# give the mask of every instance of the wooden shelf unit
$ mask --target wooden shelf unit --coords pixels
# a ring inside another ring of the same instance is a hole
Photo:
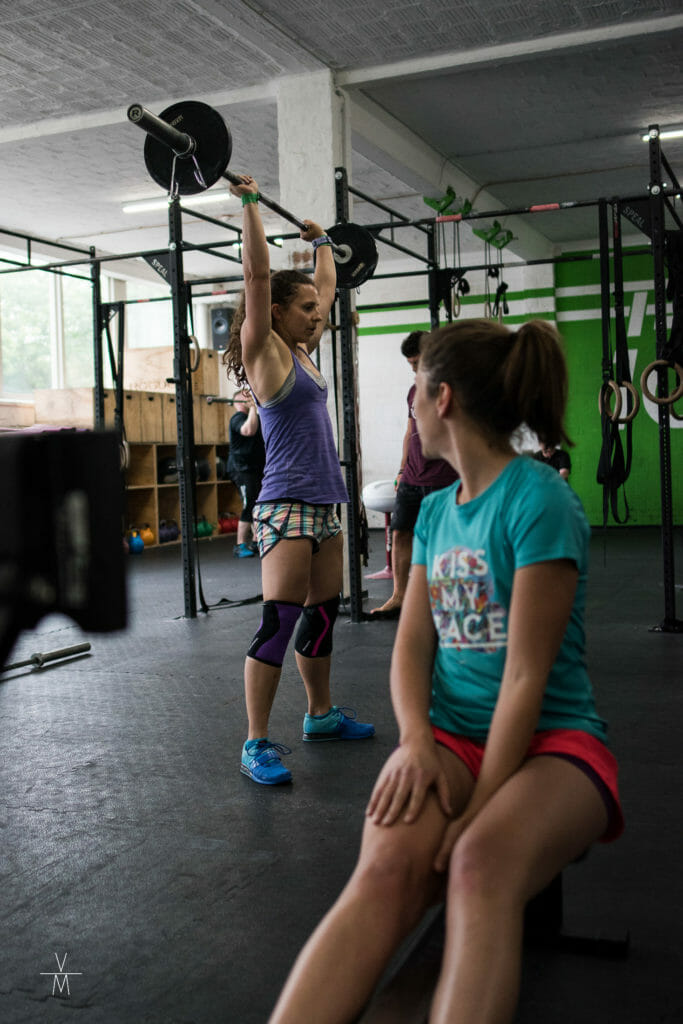
[[[166,458],[176,460],[176,445],[160,442],[140,443],[129,444],[129,463],[126,473],[126,528],[141,529],[147,524],[152,530],[155,537],[155,546],[159,544],[159,526],[162,521],[173,521],[180,525],[180,501],[178,483],[159,483],[159,462]],[[217,532],[218,515],[240,516],[241,504],[239,493],[232,481],[218,479],[216,468],[216,457],[227,458],[227,445],[201,444],[195,446],[196,458],[208,462],[209,472],[206,480],[196,480],[196,519],[204,517],[214,526],[213,537],[227,536]]]

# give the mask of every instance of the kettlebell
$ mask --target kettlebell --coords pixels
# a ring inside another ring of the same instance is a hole
[[[128,534],[128,545],[130,554],[139,554],[144,550],[145,544],[139,530],[131,528]]]
[[[158,460],[157,471],[158,483],[163,484],[172,484],[178,482],[178,472],[176,458],[164,457]]]
[[[150,524],[144,524],[143,528],[139,532],[145,546],[153,545],[155,542],[155,536],[149,525]]]
[[[219,532],[223,534],[232,533],[236,532],[238,519],[226,512],[221,516],[219,518]]]
[[[204,515],[195,523],[194,532],[195,536],[199,538],[211,536],[213,533],[213,526],[208,521]]]
[[[167,538],[168,541],[174,541],[178,539],[180,531],[178,526],[175,521],[171,520],[166,523],[168,535]]]
[[[171,521],[161,520],[159,526],[159,543],[161,544],[170,542],[177,539],[179,535],[179,530],[175,521]]]

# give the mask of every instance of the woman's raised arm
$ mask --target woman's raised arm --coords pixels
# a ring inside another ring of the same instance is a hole
[[[242,357],[248,375],[252,366],[268,345],[271,331],[271,301],[269,252],[258,204],[258,185],[250,175],[241,175],[242,181],[239,185],[230,184],[230,191],[243,201],[242,267],[244,276],[245,316],[241,331]]]

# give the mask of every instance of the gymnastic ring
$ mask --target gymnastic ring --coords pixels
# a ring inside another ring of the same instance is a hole
[[[673,404],[671,404],[669,411],[671,417],[678,421],[683,421],[683,413],[680,414],[675,411]]]
[[[619,386],[614,380],[611,379],[604,382],[600,389],[599,395],[598,406],[601,418],[604,415],[613,422],[619,422],[622,404],[622,398]],[[607,404],[604,399],[605,388],[611,390],[615,396],[615,407],[613,412],[610,412]]]
[[[616,421],[621,424],[632,422],[640,408],[640,397],[634,385],[629,381],[622,381],[618,383],[620,388],[624,388],[633,396],[633,409],[623,417],[621,417]]]
[[[121,471],[127,470],[130,464],[130,450],[128,442],[124,439],[122,439],[119,446],[120,466]]]
[[[199,342],[196,336],[192,335],[188,335],[188,341],[195,350],[195,358],[194,362],[190,364],[190,372],[195,373],[199,368],[201,356]]]
[[[459,294],[455,288],[452,288],[451,293],[451,300],[452,304],[453,316],[456,319],[458,319],[460,315],[462,307],[461,299]]]
[[[671,405],[683,395],[683,368],[677,363],[663,359],[657,359],[647,366],[642,372],[640,382],[642,392],[650,400],[659,405]],[[669,395],[665,398],[660,398],[651,393],[647,386],[647,379],[652,371],[658,367],[666,367],[673,368],[676,373],[679,384],[677,388]]]

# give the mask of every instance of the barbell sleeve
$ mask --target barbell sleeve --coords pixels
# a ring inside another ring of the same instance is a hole
[[[188,134],[177,130],[171,125],[139,104],[135,103],[129,106],[127,113],[128,119],[160,142],[168,146],[179,157],[188,157],[196,150],[195,140]]]
[[[159,117],[138,103],[130,105],[127,112],[128,120],[145,131],[147,135],[180,158],[192,157],[195,168],[192,174],[184,174],[183,165],[177,166],[175,160],[165,159],[164,150],[152,145],[148,139],[145,148],[145,160],[154,180],[170,189],[175,177],[177,192],[181,195],[191,195],[214,184],[221,177],[236,186],[243,185],[242,177],[227,169],[232,150],[231,135],[221,116],[206,104],[191,101],[172,105]],[[332,228],[328,229],[328,236],[337,267],[338,281],[342,265],[348,271],[346,287],[355,286],[372,274],[377,261],[374,241],[357,237],[361,231],[360,226],[346,225],[349,231],[353,228],[353,238],[348,238],[348,231],[336,238]],[[259,191],[259,202],[305,233],[310,226],[273,200]],[[181,123],[194,129],[192,134],[179,131],[174,125]],[[362,244],[362,258],[355,251],[355,246]]]

